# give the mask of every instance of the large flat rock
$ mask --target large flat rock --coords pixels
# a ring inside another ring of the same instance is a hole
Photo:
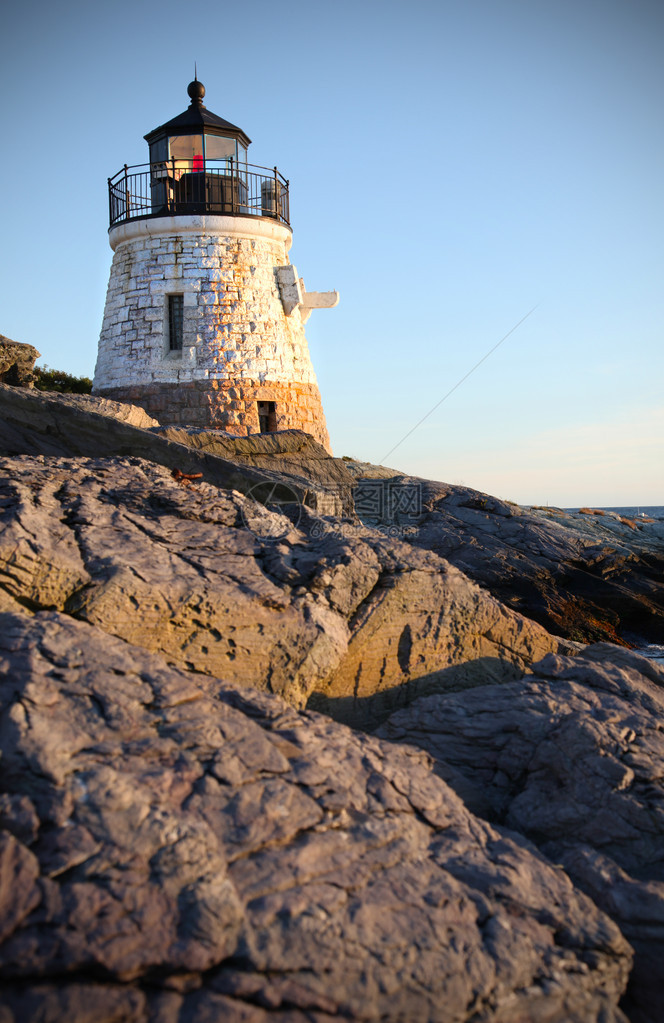
[[[298,708],[310,701],[342,719],[368,727],[420,694],[520,676],[529,663],[562,646],[540,626],[511,611],[438,556],[350,522],[330,524],[297,505],[292,520],[242,495],[200,481],[185,486],[164,468],[136,458],[71,459],[27,457],[1,460],[0,592],[31,611],[53,608],[100,626],[105,631],[164,656],[178,666],[278,693]]]
[[[3,756],[0,783],[0,970],[2,1023],[149,1023],[202,1023],[215,1020],[297,1023],[342,1019],[447,1023],[625,1023],[617,1003],[625,986],[631,953],[617,926],[528,843],[474,817],[439,777],[425,754],[357,733],[312,712],[298,712],[278,698],[171,667],[163,659],[58,612],[0,614],[0,738]]]
[[[422,514],[407,532],[410,543],[439,554],[489,590],[506,605],[533,618],[553,633],[581,642],[609,641],[618,643],[641,638],[654,643],[664,643],[664,521],[646,523],[623,521],[616,515],[591,515],[546,508],[522,508],[467,488],[420,480]]]
[[[223,457],[237,463],[280,472],[293,477],[307,480],[310,484],[343,494],[351,492],[355,485],[355,475],[350,471],[346,461],[330,456],[326,449],[310,435],[300,430],[288,430],[238,437],[225,432],[171,426],[152,429],[163,438]]]
[[[456,694],[439,695],[418,701],[392,716],[379,732],[383,737],[415,744],[435,757],[438,773],[450,783],[474,812],[526,835],[557,863],[617,922],[637,953],[629,995],[630,1018],[636,1023],[660,1023],[664,981],[664,668],[634,653],[606,644],[597,644],[573,658],[549,655],[533,667],[533,674],[517,681]]]

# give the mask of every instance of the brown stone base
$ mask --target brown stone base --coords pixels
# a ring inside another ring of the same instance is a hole
[[[276,419],[270,426],[277,430],[299,429],[311,435],[331,453],[330,442],[318,387],[314,384],[288,383],[260,383],[253,381],[202,380],[176,383],[158,383],[94,391],[101,396],[140,406],[163,425],[174,425],[223,430],[237,436],[246,436],[261,432],[258,413],[258,402],[275,402]]]

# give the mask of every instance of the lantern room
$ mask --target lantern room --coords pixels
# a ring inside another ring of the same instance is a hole
[[[247,152],[251,141],[242,129],[208,110],[204,104],[205,87],[196,77],[187,88],[191,104],[185,111],[143,136],[149,145],[149,165],[125,168],[109,180],[110,228],[127,220],[152,216],[209,214],[272,217],[285,224],[289,224],[288,183],[277,170],[253,166],[247,162]]]

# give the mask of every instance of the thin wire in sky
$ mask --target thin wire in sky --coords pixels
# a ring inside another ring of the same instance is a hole
[[[487,358],[512,334],[516,331],[521,324],[533,313],[540,303],[536,303],[496,344],[441,398],[387,453],[381,460],[380,464],[383,464],[388,457],[432,414]]]

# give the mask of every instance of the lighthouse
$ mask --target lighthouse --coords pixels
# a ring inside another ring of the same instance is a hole
[[[242,129],[209,111],[204,104],[205,87],[196,79],[188,85],[189,105],[183,113],[144,135],[149,147],[149,164],[125,167],[109,180],[109,241],[113,254],[93,386],[94,394],[140,405],[162,424],[221,430],[239,436],[290,429],[302,429],[330,450],[327,427],[304,328],[312,309],[333,307],[339,301],[337,292],[309,292],[288,257],[291,241],[289,183],[278,170],[248,163],[249,138]]]

